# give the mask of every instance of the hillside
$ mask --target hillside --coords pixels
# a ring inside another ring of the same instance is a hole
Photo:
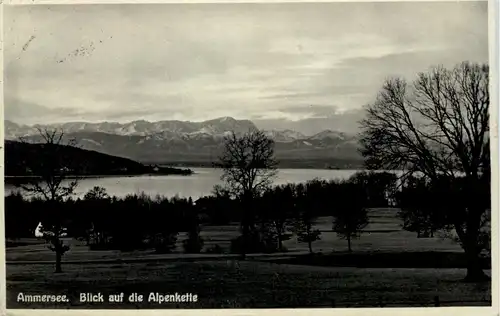
[[[191,170],[185,170],[173,168],[161,168],[150,166],[128,159],[109,155],[89,150],[68,146],[54,145],[58,156],[71,161],[71,166],[77,166],[74,170],[75,175],[89,176],[90,175],[129,175],[152,174],[190,174]],[[31,144],[7,140],[5,143],[5,177],[34,176],[38,176],[40,171],[43,158],[42,144]]]

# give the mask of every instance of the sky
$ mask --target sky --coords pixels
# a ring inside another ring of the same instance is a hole
[[[21,124],[49,123],[75,121],[109,121],[126,122],[143,119],[153,121],[172,119],[198,121],[224,116],[253,120],[267,126],[294,126],[298,124],[330,124],[333,120],[348,127],[360,115],[362,106],[373,101],[386,77],[399,76],[412,80],[420,72],[440,64],[448,67],[465,60],[480,62],[488,62],[487,2],[410,2],[240,4],[30,5],[4,6],[4,68],[5,118]]]

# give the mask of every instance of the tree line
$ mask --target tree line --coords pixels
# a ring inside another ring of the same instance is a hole
[[[103,187],[94,187],[81,198],[75,199],[71,197],[55,202],[41,196],[28,198],[17,192],[5,197],[6,213],[6,238],[11,239],[33,237],[38,223],[43,223],[42,227],[48,235],[54,234],[54,224],[65,229],[66,236],[84,240],[93,249],[117,249],[125,251],[153,247],[159,252],[171,251],[176,242],[177,233],[186,232],[189,237],[186,252],[200,252],[203,245],[199,236],[203,225],[227,225],[241,222],[246,208],[244,200],[231,195],[228,191],[216,186],[213,194],[202,197],[194,201],[190,198],[156,196],[152,197],[142,194],[131,194],[121,198],[115,196],[110,197]],[[273,251],[284,251],[283,242],[295,234],[299,237],[299,241],[307,242],[312,253],[312,242],[319,239],[320,232],[314,229],[315,219],[320,216],[334,216],[334,231],[347,238],[349,243],[369,221],[365,211],[369,207],[380,207],[389,205],[387,192],[394,189],[396,176],[388,173],[356,173],[349,180],[314,180],[304,183],[295,183],[270,187],[252,201],[255,212],[252,220],[257,236],[248,252]],[[374,187],[370,184],[373,179],[380,185]]]

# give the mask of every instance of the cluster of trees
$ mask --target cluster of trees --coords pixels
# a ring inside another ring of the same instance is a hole
[[[129,195],[123,198],[109,197],[104,188],[96,187],[87,193],[83,199],[76,199],[69,198],[56,203],[37,197],[26,199],[19,193],[7,196],[5,200],[6,208],[6,224],[9,228],[6,232],[6,238],[32,237],[37,224],[41,222],[46,234],[52,228],[46,224],[57,218],[58,225],[64,228],[68,237],[85,240],[92,249],[116,249],[125,251],[151,247],[156,248],[158,252],[169,252],[175,243],[177,232],[189,232],[191,236],[197,230],[198,220],[193,200],[176,197],[170,199],[161,197],[152,198],[146,195]]]
[[[360,145],[367,170],[403,170],[404,174],[396,180],[392,173],[361,173],[344,182],[314,181],[304,184],[273,187],[273,181],[277,174],[277,164],[274,153],[274,142],[262,132],[255,131],[242,135],[233,134],[225,138],[223,153],[214,167],[222,170],[223,186],[217,187],[213,196],[203,198],[195,203],[189,200],[149,199],[145,197],[106,198],[107,204],[101,204],[103,192],[92,192],[96,197],[89,196],[83,201],[68,200],[76,187],[77,181],[64,182],[67,161],[55,152],[53,144],[63,139],[52,133],[43,133],[47,146],[40,161],[38,181],[24,188],[29,192],[39,193],[48,205],[49,214],[40,219],[45,233],[56,253],[56,271],[60,271],[60,254],[67,250],[60,241],[61,230],[70,209],[81,209],[74,229],[76,235],[91,228],[107,244],[106,235],[113,234],[114,240],[125,239],[135,234],[147,235],[159,249],[167,250],[175,230],[185,229],[191,236],[185,247],[196,250],[199,246],[200,214],[206,214],[214,222],[238,220],[242,235],[233,241],[233,245],[242,255],[275,244],[277,249],[283,249],[283,241],[290,237],[290,232],[296,233],[300,241],[307,242],[312,253],[312,243],[319,238],[320,233],[314,229],[313,221],[319,214],[333,216],[333,229],[350,243],[368,223],[366,208],[390,204],[400,206],[405,229],[432,236],[438,231],[453,231],[468,257],[467,280],[475,281],[486,277],[480,265],[478,254],[490,241],[485,229],[491,208],[489,117],[489,66],[465,62],[451,69],[438,67],[426,73],[420,73],[412,84],[400,78],[389,79],[384,84],[375,102],[366,106],[366,118],[361,121]],[[62,200],[72,206],[63,211]],[[12,197],[12,203],[19,203],[20,197]],[[7,205],[7,211],[15,207]],[[129,231],[123,227],[135,227]]]
[[[6,238],[13,239],[34,236],[34,231],[39,222],[43,223],[46,235],[57,234],[52,225],[57,222],[59,228],[64,230],[67,236],[84,240],[93,249],[116,249],[125,251],[146,248],[154,248],[159,252],[167,252],[172,250],[176,243],[178,232],[185,232],[189,234],[184,246],[186,252],[200,252],[203,246],[200,234],[203,225],[225,225],[241,221],[247,208],[244,201],[219,188],[212,195],[203,197],[193,202],[191,198],[168,197],[157,196],[153,198],[144,194],[138,195],[129,195],[122,198],[110,197],[104,188],[94,187],[81,198],[75,199],[71,197],[55,202],[41,196],[28,198],[19,193],[12,194],[6,197]],[[368,175],[361,173],[346,181],[333,181],[315,180],[304,183],[292,184],[270,187],[253,199],[253,217],[248,222],[259,236],[254,240],[248,252],[275,251],[284,251],[283,242],[296,233],[300,241],[307,242],[312,253],[312,242],[319,239],[320,232],[313,227],[317,216],[334,216],[334,231],[347,239],[350,247],[350,242],[368,222],[366,211],[368,197],[373,196],[377,206],[382,203],[379,198],[384,193],[372,190],[372,195],[367,195],[364,182],[360,182],[359,178],[388,177],[384,173]]]
[[[417,233],[417,237],[433,237],[437,234],[444,236],[451,237],[463,246],[465,236],[460,236],[461,230],[456,231],[455,225],[464,230],[471,215],[469,211],[469,200],[473,199],[481,203],[484,209],[479,220],[476,242],[476,255],[484,250],[490,253],[491,229],[490,231],[491,208],[489,204],[491,187],[490,182],[484,179],[478,182],[474,191],[469,188],[465,177],[456,178],[451,181],[443,177],[435,181],[425,177],[408,177],[403,183],[402,188],[395,195],[399,209],[399,216],[403,222],[403,229]],[[451,234],[455,231],[456,237]]]

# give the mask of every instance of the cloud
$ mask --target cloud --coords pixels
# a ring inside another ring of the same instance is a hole
[[[338,112],[339,112],[338,106],[328,105],[310,105],[306,106],[298,105],[299,106],[294,106],[288,107],[281,109],[283,112],[296,113],[309,113],[314,116],[329,116]]]
[[[313,135],[325,130],[335,130],[344,132],[350,134],[355,134],[359,132],[358,126],[358,122],[363,118],[365,114],[362,109],[355,109],[353,110],[322,113],[322,115],[314,115],[297,120],[289,119],[285,117],[277,118],[267,117],[265,118],[259,117],[252,118],[257,127],[268,130],[275,129],[288,129],[298,131],[303,133],[306,135]]]
[[[67,5],[8,6],[4,9],[5,31],[5,116],[21,123],[78,120],[103,120],[122,121],[138,119],[162,120],[167,119],[201,120],[218,116],[232,116],[238,118],[305,120],[330,113],[330,103],[337,111],[355,109],[373,100],[385,77],[393,75],[409,78],[435,64],[451,65],[466,60],[486,62],[488,47],[486,2],[424,2],[352,3],[229,4]]]
[[[39,119],[40,117],[61,118],[72,119],[78,114],[76,109],[72,108],[65,108],[51,109],[42,105],[34,103],[28,101],[24,101],[19,98],[14,99],[6,98],[4,103],[10,106],[6,106],[4,112],[5,118],[11,120],[18,122],[22,122],[26,124],[33,124],[40,123]]]

